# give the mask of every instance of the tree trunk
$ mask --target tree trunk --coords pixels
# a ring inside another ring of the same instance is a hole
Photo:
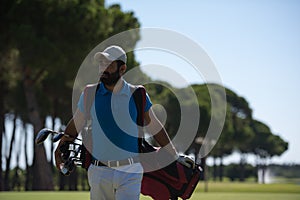
[[[65,185],[66,181],[66,177],[64,176],[60,173],[59,174],[59,190],[61,191],[65,190],[65,189],[66,183]]]
[[[256,155],[256,161],[255,172],[256,176],[255,177],[255,182],[258,183],[259,183],[259,176],[258,178],[259,172],[259,156]]]
[[[21,183],[19,175],[21,169],[20,168],[20,160],[21,148],[21,144],[22,140],[20,137],[19,142],[19,143],[16,148],[17,148],[16,160],[17,164],[16,169],[15,167],[15,172],[12,183],[12,189],[14,190],[21,191]]]
[[[4,131],[5,131],[4,125],[5,117],[4,104],[3,95],[0,95],[0,155],[1,155],[0,159],[0,163],[4,163],[2,161],[2,145],[3,141],[2,140]],[[4,190],[3,179],[2,172],[3,174],[2,167],[1,165],[0,168],[0,191],[2,191]],[[4,94],[3,81],[0,80],[0,93],[3,94]]]
[[[224,168],[223,161],[223,156],[221,156],[220,159],[219,175],[219,181],[222,182],[223,180],[223,172]]]
[[[246,160],[243,154],[241,154],[240,167],[240,176],[239,180],[240,182],[244,182],[245,180],[245,165],[246,161],[245,163]]]
[[[263,184],[267,183],[265,182],[265,178],[267,169],[267,162],[264,160],[261,166],[262,174],[262,178],[261,176],[262,180],[261,178],[262,184]]]
[[[31,190],[30,189],[30,184],[31,180],[30,175],[31,175],[30,170],[28,158],[27,149],[27,144],[28,134],[27,130],[26,125],[23,124],[23,129],[25,134],[24,137],[24,150],[25,158],[26,170],[25,185],[25,191]]]
[[[54,189],[51,169],[48,163],[45,150],[44,145],[34,145],[33,168],[33,177],[32,190],[53,190]],[[38,132],[38,131],[42,129],[42,121],[40,116],[38,104],[35,92],[34,83],[32,78],[30,77],[31,73],[29,68],[24,67],[23,76],[23,83],[26,100],[27,101],[28,115],[30,121],[34,128],[34,139]]]
[[[54,169],[53,164],[54,163],[53,160],[54,149],[54,145],[55,144],[51,143],[51,147],[50,158],[50,167],[52,171],[52,173],[54,173]],[[51,116],[52,122],[52,130],[54,130],[55,126],[55,116]],[[54,135],[51,135],[51,142],[53,139]]]
[[[216,157],[213,157],[213,181],[216,182],[217,178],[217,168],[216,161]]]
[[[68,178],[69,178],[69,190],[72,191],[76,191],[79,189],[77,188],[78,182],[78,175],[76,167],[74,170]]]
[[[266,172],[265,174],[266,171],[265,166],[262,166],[262,184],[265,184],[265,176]]]
[[[205,184],[204,191],[207,192],[208,192],[208,169],[206,163],[206,157],[202,157],[204,158],[201,158],[201,166],[203,170],[203,179]]]
[[[12,153],[13,144],[15,139],[16,127],[16,120],[17,118],[15,114],[13,114],[13,127],[11,139],[9,149],[9,153],[7,158],[6,159],[6,169],[4,177],[4,189],[5,191],[9,191],[11,189],[10,184],[9,175],[11,168],[10,170],[10,165],[11,161]]]

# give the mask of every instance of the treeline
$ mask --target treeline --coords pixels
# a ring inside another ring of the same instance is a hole
[[[109,37],[126,30],[141,27],[133,12],[123,12],[117,4],[106,8],[103,0],[74,1],[70,0],[62,1],[47,0],[43,1],[35,0],[30,1],[20,0],[2,0],[0,4],[0,27],[1,31],[0,40],[1,44],[0,49],[0,135],[1,164],[5,167],[0,169],[0,190],[14,190],[21,184],[20,188],[27,190],[52,190],[57,188],[63,190],[87,189],[85,170],[79,169],[68,177],[63,177],[54,169],[52,157],[47,159],[45,145],[33,145],[32,156],[28,150],[29,140],[33,140],[40,129],[46,126],[46,119],[52,119],[51,128],[57,129],[58,120],[65,125],[72,115],[72,95],[74,79],[81,64],[88,52],[101,42]],[[277,135],[273,134],[267,125],[257,120],[252,118],[252,110],[245,98],[241,97],[230,89],[225,88],[226,96],[222,96],[223,87],[213,84],[204,84],[191,86],[196,95],[196,102],[189,100],[190,94],[188,88],[180,88],[164,87],[163,84],[146,85],[153,102],[163,105],[168,116],[165,125],[171,137],[175,137],[181,120],[181,109],[174,91],[184,97],[184,107],[188,109],[196,105],[200,111],[200,119],[191,119],[191,122],[199,124],[194,140],[186,152],[188,154],[193,153],[205,169],[206,158],[210,156],[215,159],[220,159],[219,171],[220,181],[224,175],[222,160],[236,150],[241,153],[241,162],[238,170],[241,174],[240,181],[244,180],[247,174],[247,164],[246,155],[252,154],[257,156],[258,166],[265,166],[266,160],[276,155],[280,155],[288,149],[288,143]],[[222,133],[209,155],[201,157],[198,152],[204,144],[200,142],[206,135],[210,120],[214,117],[211,112],[211,95],[217,96],[215,104],[226,99],[226,116]],[[124,41],[125,49],[134,49],[136,43],[139,39],[139,33],[136,31],[131,33],[130,40]],[[134,57],[134,52],[129,52],[127,65],[129,69],[138,65]],[[20,152],[24,152],[25,160],[25,169],[20,168]],[[9,134],[6,121],[12,122],[12,129]],[[140,73],[139,79],[150,79],[144,74]],[[23,138],[23,143],[17,143],[15,138]],[[17,166],[12,166],[11,161],[14,156]],[[49,150],[52,156],[54,148],[52,144]]]
[[[272,164],[268,166],[268,168],[271,172],[271,175],[276,177],[293,178],[300,178],[300,165],[298,164],[284,164],[280,165],[276,164]]]
[[[276,178],[280,180],[280,178],[287,179],[289,179],[300,178],[300,165],[296,164],[271,164],[269,165],[268,166],[268,178],[271,178],[276,180]],[[228,178],[231,181],[240,181],[241,175],[239,168],[240,170],[240,164],[233,163],[228,165],[224,166],[224,177]],[[257,181],[258,181],[259,177],[258,179],[257,168],[260,166],[254,166],[250,164],[246,164],[245,167],[245,171],[244,178],[247,179],[251,179]],[[219,174],[217,171],[215,175],[214,173],[214,168],[213,166],[209,168],[210,173],[209,174],[210,179],[215,181],[218,180]],[[261,180],[262,182],[265,180]]]
[[[235,152],[240,153],[240,164],[233,169],[239,177],[239,181],[245,181],[247,173],[247,155],[254,155],[256,158],[255,174],[260,170],[266,171],[267,162],[271,157],[280,155],[288,149],[288,143],[279,136],[272,133],[269,127],[265,124],[257,120],[252,118],[252,111],[246,99],[238,95],[230,89],[225,88],[226,98],[226,115],[224,125],[220,136],[216,142],[211,152],[206,156],[200,155],[200,148],[205,144],[201,143],[206,136],[209,124],[213,116],[211,112],[211,96],[214,96],[214,100],[218,106],[224,98],[222,94],[223,87],[213,84],[191,85],[197,96],[197,104],[199,107],[201,115],[199,121],[199,126],[194,141],[186,152],[188,154],[194,154],[201,164],[204,171],[202,179],[206,179],[206,173],[209,173],[206,167],[206,161],[207,157],[213,157],[213,177],[218,176],[221,182],[224,176],[224,168],[223,159]],[[157,86],[148,88],[156,97],[155,101],[162,103],[168,115],[165,125],[171,137],[177,133],[181,118],[181,115],[175,115],[171,113],[180,113],[180,107],[174,92],[189,99],[189,94],[188,89],[184,88],[180,89],[165,89],[161,86]],[[186,100],[185,105],[189,107],[193,103]],[[216,160],[219,160],[219,164],[217,167]]]

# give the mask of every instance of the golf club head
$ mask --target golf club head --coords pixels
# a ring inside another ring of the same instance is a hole
[[[50,129],[45,128],[41,130],[40,130],[35,139],[35,143],[37,144],[41,144],[42,143],[47,139],[48,135],[53,133],[54,132]]]
[[[59,141],[64,135],[63,133],[58,133],[58,134],[54,136],[52,141],[55,142]]]

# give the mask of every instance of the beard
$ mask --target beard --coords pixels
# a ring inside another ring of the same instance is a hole
[[[106,85],[111,86],[115,85],[117,83],[121,76],[120,77],[119,70],[115,70],[117,71],[112,73],[107,72],[103,72],[103,73],[100,78],[100,81]]]

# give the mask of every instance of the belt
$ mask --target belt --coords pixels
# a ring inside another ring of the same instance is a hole
[[[138,157],[130,157],[130,158],[122,160],[114,160],[106,161],[92,160],[92,164],[96,166],[102,166],[113,167],[117,167],[127,165],[131,165],[135,163],[139,163],[140,161]]]

